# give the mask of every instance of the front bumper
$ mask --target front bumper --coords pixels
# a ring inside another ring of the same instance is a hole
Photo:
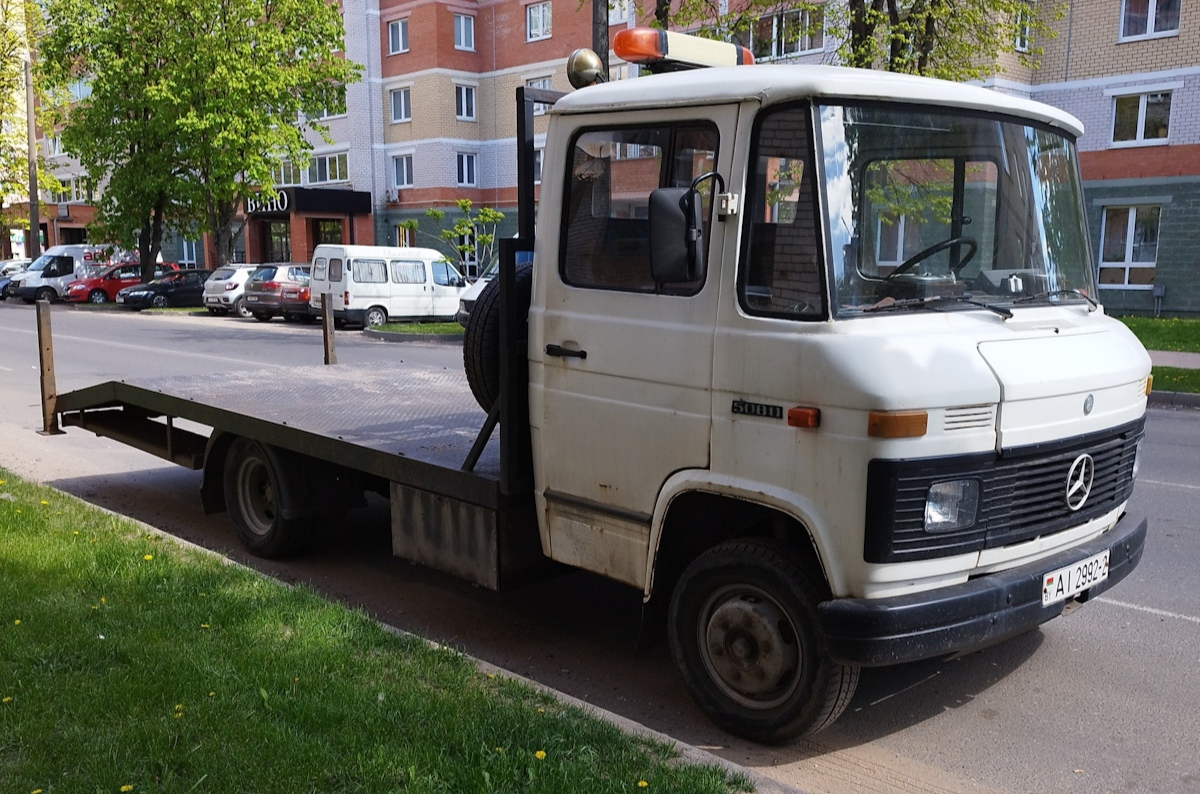
[[[837,662],[867,666],[890,665],[974,650],[1029,630],[1061,614],[1067,602],[1042,606],[1043,577],[1048,573],[1109,549],[1109,578],[1075,598],[1079,601],[1089,600],[1123,580],[1142,560],[1148,521],[1123,517],[1113,529],[1089,542],[1024,566],[980,577],[947,588],[882,599],[839,599],[821,603],[818,607],[819,620],[828,639],[830,655]]]

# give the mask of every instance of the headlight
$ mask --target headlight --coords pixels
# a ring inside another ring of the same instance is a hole
[[[926,532],[935,533],[955,531],[968,528],[975,523],[978,513],[980,494],[980,482],[974,478],[936,483],[930,487],[926,497],[924,528]]]

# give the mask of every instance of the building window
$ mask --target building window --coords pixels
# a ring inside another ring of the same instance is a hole
[[[46,157],[54,157],[64,154],[60,136],[48,135],[46,138]],[[7,119],[5,122],[7,126]]]
[[[751,49],[756,59],[767,60],[823,50],[823,11],[819,9],[814,11],[794,10],[772,14],[759,19],[752,33]]]
[[[1165,142],[1168,136],[1171,104],[1171,91],[1158,92],[1114,97],[1114,112],[1113,143],[1132,143]]]
[[[401,225],[397,225],[397,245],[403,247],[412,247],[414,243],[415,234],[414,230],[407,226]]]
[[[308,169],[308,183],[313,184],[346,181],[348,177],[347,168],[347,154],[343,152],[338,154],[318,156],[313,158]]]
[[[1179,28],[1180,0],[1122,0],[1122,23],[1120,40],[1125,40],[1177,35]]]
[[[343,84],[340,88],[339,93],[333,105],[321,108],[315,116],[319,119],[325,119],[347,115],[347,104],[345,94],[345,87]]]
[[[454,45],[456,49],[473,51],[475,49],[474,44],[474,17],[460,14],[454,14]]]
[[[456,118],[460,120],[474,121],[476,117],[475,112],[475,87],[464,85],[455,85],[456,103]]]
[[[1149,289],[1153,286],[1159,233],[1160,208],[1157,204],[1125,207],[1106,207],[1102,218],[1101,241],[1101,252],[1098,283],[1101,288]]]
[[[80,177],[61,180],[62,190],[52,194],[53,203],[60,204],[82,202],[90,202],[93,198],[92,190],[85,177]]]
[[[527,41],[535,41],[550,38],[551,34],[551,2],[533,3],[526,7],[526,25]]]
[[[293,186],[300,186],[302,178],[301,169],[290,160],[284,159],[272,167],[272,179],[273,185],[278,187]]]
[[[609,7],[609,24],[614,25],[627,24],[633,20],[633,6],[630,0],[610,0]]]
[[[1015,22],[1014,49],[1018,52],[1025,53],[1029,51],[1031,34],[1031,22],[1033,11],[1033,0],[1028,0],[1017,13]]]
[[[413,154],[393,156],[393,170],[394,178],[393,185],[397,188],[408,188],[413,186]]]
[[[340,220],[330,219],[317,219],[313,221],[313,235],[315,244],[340,244],[342,241],[342,224]]]
[[[476,155],[473,153],[457,153],[457,186],[476,186]]]
[[[407,87],[390,91],[391,122],[395,123],[411,121],[410,88]]]
[[[526,87],[534,89],[552,90],[552,78],[547,76],[547,77],[534,78],[526,81]],[[534,103],[533,112],[534,116],[544,115],[549,105],[542,103]]]
[[[181,239],[181,249],[179,263],[185,266],[195,267],[197,263],[197,253],[198,241],[193,240]]]
[[[393,55],[408,52],[409,48],[408,27],[408,19],[402,19],[389,22],[388,27],[389,55]]]

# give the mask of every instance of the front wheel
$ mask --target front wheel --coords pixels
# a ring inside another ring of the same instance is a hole
[[[154,295],[151,300],[151,306],[158,309],[167,308],[169,305],[169,299],[164,295]]]
[[[830,660],[815,611],[822,595],[811,575],[786,546],[766,540],[750,539],[723,543],[701,554],[684,572],[672,594],[668,629],[672,654],[686,686],[702,710],[719,726],[734,734],[762,743],[779,744],[800,735],[814,733],[833,723],[849,703],[857,684],[859,668]]]
[[[102,304],[107,302],[108,298],[107,294],[103,290],[95,289],[90,292],[88,296],[88,302],[92,304]]]
[[[226,506],[239,537],[251,552],[264,558],[277,558],[293,554],[301,548],[308,535],[308,522],[303,519],[286,519],[282,514],[282,477],[271,458],[259,443],[245,439],[238,439],[231,445],[226,458],[224,476],[224,487]]]
[[[368,309],[364,316],[364,326],[370,328],[386,324],[388,320],[388,313],[384,308],[376,306]]]
[[[40,301],[53,302],[57,299],[57,294],[51,287],[42,287],[37,290],[35,294],[35,301]]]

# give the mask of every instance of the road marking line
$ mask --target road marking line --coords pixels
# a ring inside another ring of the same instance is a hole
[[[917,681],[909,686],[897,691],[884,696],[870,703],[869,706],[875,706],[891,698],[920,686],[941,674],[939,670],[921,681]]]
[[[1200,486],[1188,484],[1156,481],[1140,479],[1135,482],[1150,485],[1173,487],[1177,487],[1187,489],[1200,491]]]
[[[1146,613],[1162,617],[1166,617],[1179,619],[1193,623],[1200,624],[1200,617],[1191,616],[1143,606],[1115,600],[1101,596],[1094,599],[1097,601]]]

